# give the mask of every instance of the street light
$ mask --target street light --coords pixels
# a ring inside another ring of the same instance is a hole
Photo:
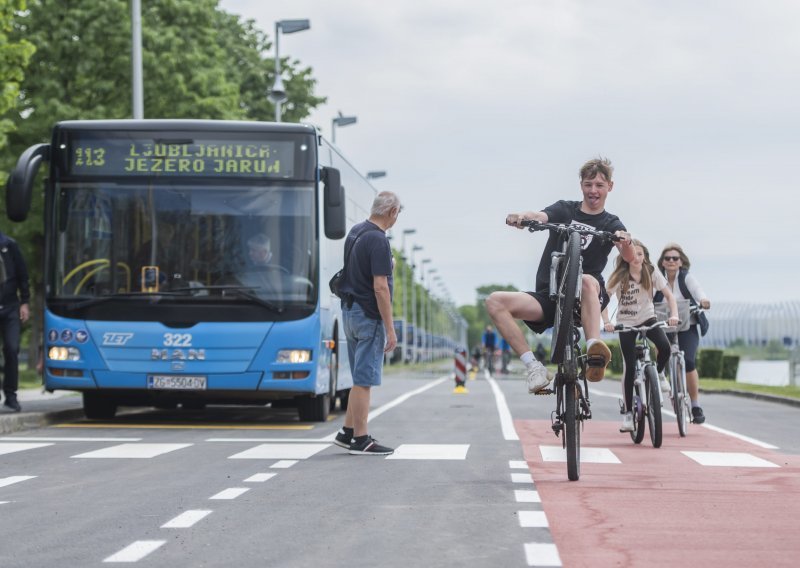
[[[427,334],[427,327],[429,323],[427,316],[426,305],[427,307],[427,294],[422,297],[420,304],[420,313],[421,325]],[[425,277],[425,273],[426,265],[433,261],[429,258],[421,260],[420,273],[421,282],[423,291],[427,292],[425,285],[426,278]],[[424,361],[426,357],[427,338],[423,334],[422,353],[422,360]]]
[[[423,249],[423,247],[415,244],[412,248],[411,253],[411,262],[410,266],[411,270],[410,276],[411,292],[411,314],[412,324],[414,328],[414,338],[412,344],[413,348],[412,353],[412,358],[413,362],[416,362],[416,348],[418,333],[418,328],[416,296],[416,286],[414,280],[414,271],[416,267],[414,260],[414,253]]]
[[[387,176],[386,171],[370,171],[372,172],[367,172],[366,177],[368,180],[373,179],[381,178]]]
[[[433,307],[432,286],[433,282],[438,275],[438,270],[435,268],[428,268],[427,287],[426,310],[427,314],[426,318],[427,328],[428,326],[425,342],[426,353],[429,361],[433,360],[433,333],[434,329],[433,318]],[[428,337],[430,337],[430,345],[428,345]]]
[[[331,139],[334,144],[336,140],[336,126],[345,126],[357,123],[357,116],[344,116],[341,111],[338,111],[339,116],[332,119],[332,134]]]
[[[281,122],[281,105],[288,99],[283,83],[280,66],[279,38],[281,30],[285,34],[289,34],[305,30],[310,29],[310,21],[307,19],[295,19],[291,20],[281,20],[275,22],[275,76],[273,86],[269,93],[268,97],[275,107],[275,122]]]
[[[406,277],[409,272],[408,256],[406,255],[405,242],[405,236],[416,233],[416,229],[403,229],[401,236],[401,254],[403,258],[404,269],[400,274],[402,285],[402,297],[401,299],[403,315],[403,347],[402,351],[403,355],[403,363],[406,363],[406,350],[408,346],[408,308],[407,279]]]

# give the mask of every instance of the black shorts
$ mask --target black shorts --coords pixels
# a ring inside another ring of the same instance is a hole
[[[556,306],[556,302],[550,299],[548,291],[540,292],[532,292],[528,291],[527,293],[537,300],[542,308],[543,314],[543,321],[534,322],[523,320],[526,325],[533,331],[539,335],[554,325]],[[599,298],[601,305],[601,311],[607,306],[610,300],[603,284],[601,282]],[[580,326],[580,303],[578,302],[575,307],[575,320],[577,325]]]

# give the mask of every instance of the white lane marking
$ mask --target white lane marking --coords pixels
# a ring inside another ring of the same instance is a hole
[[[615,454],[608,448],[580,447],[580,459],[581,463],[612,463],[617,464],[621,463]],[[540,445],[540,451],[543,461],[550,462],[566,462],[566,450],[560,446],[556,446]]]
[[[255,442],[282,443],[286,444],[301,443],[330,443],[336,435],[335,431],[333,435],[322,438],[255,438],[251,437],[247,438],[211,438],[204,440],[207,442],[236,442],[251,443]]]
[[[708,423],[705,423],[700,426],[711,430],[749,443],[767,449],[779,449],[779,447],[739,433],[712,425]],[[662,408],[662,412],[674,418],[675,414],[668,408],[671,408],[671,403],[669,399],[665,399]],[[597,389],[593,389],[590,394],[597,394],[601,396],[620,398],[620,394],[613,394],[603,391]]]
[[[298,463],[298,460],[281,460],[270,466],[270,468],[280,469],[284,469],[289,468]]]
[[[420,394],[450,379],[449,375],[435,380],[432,382],[400,396],[378,408],[374,411],[369,411],[368,422],[379,416],[385,412],[401,404],[410,398],[418,394]],[[335,437],[335,431],[331,438]]]
[[[533,479],[531,473],[512,473],[511,476],[512,483],[526,483],[533,484]]]
[[[236,498],[249,490],[251,488],[229,488],[220,492],[209,498],[215,500],[231,500]]]
[[[493,378],[487,376],[487,380],[493,392],[500,420],[502,432],[505,440],[512,441],[519,440],[518,435],[513,426],[513,420],[505,397],[497,383]]]
[[[521,528],[544,528],[549,527],[548,521],[544,511],[518,511],[518,517]]]
[[[44,447],[54,445],[51,443],[0,443],[0,455]]]
[[[213,512],[210,510],[187,510],[160,527],[163,528],[189,528]]]
[[[166,543],[166,540],[142,540],[134,542],[118,552],[104,559],[103,562],[110,563],[130,563],[139,561]]]
[[[714,426],[706,423],[702,425],[702,427],[724,434],[766,449],[779,449],[777,446],[731,431]]]
[[[258,483],[267,481],[277,475],[276,473],[257,473],[244,480],[244,482],[249,482]]]
[[[541,503],[541,499],[537,490],[515,490],[515,499],[517,502],[532,503]]]
[[[143,459],[152,458],[170,452],[188,447],[194,445],[190,443],[180,444],[154,443],[131,443],[129,444],[122,444],[72,456],[74,458],[82,458]]]
[[[323,450],[329,447],[329,444],[295,444],[291,445],[281,444],[261,444],[254,447],[228,457],[228,459],[306,459]]]
[[[528,469],[528,465],[526,461],[520,460],[511,460],[507,463],[509,463],[509,468],[514,469]]]
[[[64,441],[69,442],[136,442],[141,441],[141,438],[122,438],[100,437],[0,437],[0,440],[7,440],[11,441],[15,440],[26,441],[55,442],[60,442]]]
[[[0,505],[10,503],[7,501],[0,501]]]
[[[4,478],[0,478],[0,487],[4,487],[20,482],[36,478],[38,476],[11,476]]]
[[[563,566],[555,544],[543,543],[526,543],[524,546],[528,566],[553,567],[558,567]]]
[[[733,452],[712,452],[690,451],[682,451],[683,454],[700,464],[706,466],[735,467],[779,467],[778,465],[747,453]]]
[[[402,444],[395,449],[393,454],[389,455],[386,459],[427,460],[465,460],[470,445],[444,444]]]

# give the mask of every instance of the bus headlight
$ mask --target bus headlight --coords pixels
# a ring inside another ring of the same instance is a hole
[[[80,361],[80,351],[74,347],[66,347],[52,346],[48,352],[48,359],[54,361]]]
[[[287,349],[285,350],[279,350],[277,355],[276,362],[281,363],[306,363],[311,361],[311,350],[296,350],[298,349],[291,350]]]

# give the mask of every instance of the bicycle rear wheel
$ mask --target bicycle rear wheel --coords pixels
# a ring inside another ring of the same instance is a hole
[[[571,233],[568,241],[566,254],[562,262],[563,270],[560,276],[558,288],[558,294],[551,348],[551,363],[559,364],[563,361],[567,344],[573,325],[573,313],[575,305],[577,285],[580,265],[580,235],[576,233]]]
[[[670,375],[672,386],[672,393],[673,407],[676,417],[680,436],[684,438],[687,434],[689,419],[689,413],[685,402],[686,396],[686,384],[684,364],[682,358],[679,354],[674,354],[670,360]]]
[[[565,393],[564,420],[565,427],[564,430],[568,477],[570,481],[578,480],[580,476],[580,422],[578,418],[579,406],[577,400],[578,385],[574,382],[568,382],[564,384]]]
[[[658,380],[658,375],[654,365],[650,364],[645,367],[645,382],[647,393],[647,405],[646,412],[651,442],[655,448],[659,448],[662,443],[662,419],[660,393],[660,386]]]

